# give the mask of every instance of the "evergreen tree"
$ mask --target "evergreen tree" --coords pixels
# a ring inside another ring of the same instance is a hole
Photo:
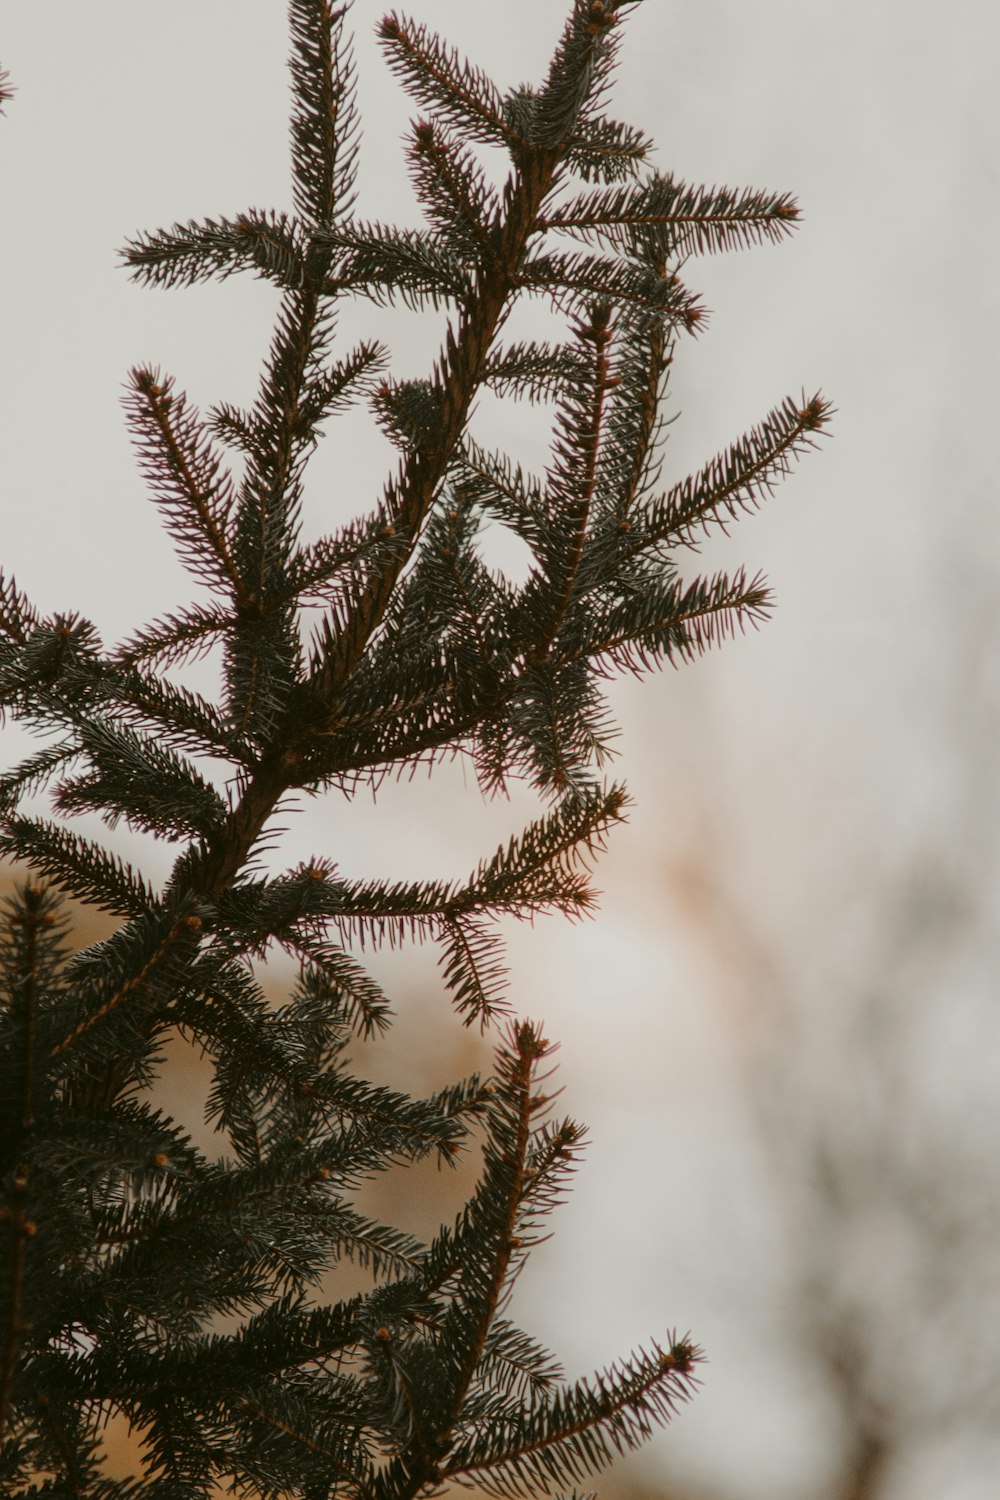
[[[181,224],[131,241],[123,258],[137,280],[162,288],[249,271],[280,289],[280,310],[253,407],[220,404],[203,417],[157,369],[134,369],[125,405],[150,493],[202,596],[109,649],[77,614],[43,618],[9,577],[0,580],[0,702],[42,736],[41,748],[2,778],[0,850],[33,873],[6,904],[0,948],[2,1209],[0,1213],[0,1486],[4,1495],[182,1500],[214,1493],[401,1500],[461,1481],[500,1495],[538,1495],[575,1483],[641,1442],[692,1392],[700,1350],[672,1334],[586,1380],[567,1382],[553,1356],[505,1315],[513,1280],[561,1197],[581,1146],[579,1126],[549,1117],[550,1043],[507,1004],[495,919],[591,907],[586,867],[625,808],[624,788],[600,781],[610,736],[601,679],[687,660],[768,612],[766,585],[741,573],[681,580],[675,550],[758,505],[829,418],[823,398],[787,399],[699,473],[660,489],[664,391],[676,343],[704,314],[677,272],[690,256],[785,237],[798,215],[788,195],[691,187],[646,167],[649,139],[602,108],[630,0],[575,0],[544,82],[504,93],[419,24],[392,13],[377,28],[390,67],[421,107],[406,149],[426,228],[393,228],[352,216],[357,137],[347,2],[290,0],[293,209]],[[538,790],[540,816],[462,882],[349,881],[325,855],[278,875],[262,857],[278,806],[297,791],[348,797],[393,769],[466,753],[487,796],[524,777]],[[354,955],[358,940],[439,942],[443,977],[464,1020],[499,1030],[495,1071],[420,1099],[365,1082],[350,1066],[349,1041],[390,1025],[389,1000]],[[298,532],[304,469],[325,425],[352,401],[366,401],[400,456],[372,510],[308,546]],[[482,1175],[460,1218],[427,1245],[351,1206],[359,1182],[390,1165],[435,1156],[448,1164],[478,1140]],[[378,343],[332,352],[337,301],[354,297],[448,310],[442,346],[425,379],[392,380]],[[145,1100],[176,1030],[212,1058],[211,1114],[229,1154],[207,1160],[177,1123]],[[542,478],[472,440],[468,417],[480,388],[554,407],[553,456]],[[177,845],[164,889],[67,820],[89,810]],[[100,1426],[116,1410],[144,1436],[144,1473],[122,1482],[101,1475]],[[523,295],[545,298],[566,319],[564,342],[502,342],[505,317]],[[522,587],[491,567],[476,541],[489,520],[520,536],[534,562]],[[73,952],[60,892],[112,913],[119,924],[109,940]],[[346,1259],[370,1268],[372,1288],[323,1306],[314,1295],[319,1275]],[[266,1001],[254,966],[278,948],[298,961],[298,982],[284,1004]],[[215,647],[222,667],[218,703],[184,687],[177,669]],[[476,158],[478,146],[504,150],[510,173],[498,188]],[[307,639],[303,611],[320,607],[321,623]],[[47,791],[54,817],[24,806]]]

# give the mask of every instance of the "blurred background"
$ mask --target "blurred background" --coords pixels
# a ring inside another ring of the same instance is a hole
[[[610,110],[656,140],[655,164],[687,181],[795,192],[805,221],[785,245],[690,262],[684,273],[714,316],[675,358],[664,485],[700,466],[787,396],[821,389],[838,407],[831,440],[802,463],[765,510],[681,561],[684,574],[743,565],[768,572],[779,606],[767,628],[681,670],[613,686],[624,775],[636,804],[598,869],[602,910],[583,926],[553,918],[509,931],[513,1005],[559,1039],[564,1110],[589,1124],[592,1144],[573,1195],[519,1284],[514,1310],[579,1375],[677,1327],[709,1350],[704,1389],[664,1434],[594,1487],[647,1500],[982,1500],[1000,1495],[1000,1012],[996,1006],[999,801],[994,765],[1000,707],[996,642],[1000,556],[992,449],[997,397],[997,133],[994,87],[1000,11],[977,0],[843,0],[835,7],[780,0],[647,0],[631,15]],[[3,565],[43,610],[80,610],[112,641],[190,597],[187,583],[143,491],[117,404],[130,365],[157,364],[199,405],[252,399],[276,294],[244,278],[169,293],[132,287],[114,255],[127,236],[179,220],[289,205],[285,8],[280,0],[174,0],[170,6],[52,1],[4,9],[1,59],[19,90],[0,125],[4,220],[0,383]],[[483,805],[471,774],[455,763],[352,804],[308,803],[289,821],[275,863],[325,853],[349,875],[462,876],[536,811],[527,795]],[[433,954],[410,949],[373,960],[399,1004],[395,1034],[358,1065],[419,1090],[489,1062],[489,1045],[459,1027],[442,996]],[[506,86],[540,80],[566,11],[565,0],[412,0],[410,10]],[[391,77],[371,34],[384,6],[354,4],[362,129],[359,214],[417,223],[398,138],[416,111]],[[389,457],[365,412],[333,424],[311,470],[304,531],[313,536],[373,503]],[[428,371],[443,320],[357,305],[340,322],[346,342],[373,333],[391,347],[397,376]],[[427,1231],[454,1211],[467,1184],[429,1175],[372,1185],[371,1204],[391,1219]],[[540,473],[548,450],[547,411],[482,400],[474,431]],[[178,1055],[166,1096],[195,1122],[206,1081]],[[117,848],[164,877],[170,855],[120,830]],[[510,332],[539,332],[547,316],[527,307]],[[210,693],[210,663],[184,675]],[[24,749],[7,725],[4,763]]]

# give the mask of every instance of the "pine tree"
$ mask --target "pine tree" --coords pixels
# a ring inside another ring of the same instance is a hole
[[[377,28],[390,67],[421,108],[406,149],[426,228],[394,228],[352,216],[358,138],[347,2],[290,0],[293,206],[144,233],[123,251],[135,279],[162,288],[248,271],[280,289],[280,310],[252,409],[221,403],[204,416],[155,368],[133,370],[125,406],[150,494],[202,595],[109,649],[76,613],[43,618],[8,575],[0,580],[0,703],[41,735],[41,748],[2,778],[0,851],[32,872],[6,904],[0,943],[2,1209],[0,1213],[0,1486],[4,1495],[182,1500],[216,1493],[399,1500],[462,1483],[518,1497],[570,1486],[641,1443],[693,1391],[700,1350],[672,1334],[587,1379],[568,1383],[554,1357],[506,1316],[512,1282],[562,1196],[581,1148],[580,1126],[550,1117],[550,1043],[507,1000],[496,918],[591,908],[587,867],[626,808],[625,789],[601,781],[611,733],[601,679],[689,660],[768,613],[765,581],[739,574],[681,580],[676,550],[759,505],[829,419],[824,398],[787,399],[699,473],[660,489],[666,384],[676,345],[705,315],[678,273],[690,256],[784,238],[799,215],[790,196],[692,187],[648,168],[649,139],[602,109],[631,0],[575,0],[544,82],[505,93],[418,23],[390,13]],[[264,862],[268,830],[283,800],[298,792],[348,797],[400,767],[467,754],[488,797],[524,777],[538,792],[539,817],[462,882],[349,881],[326,856],[277,875]],[[357,1077],[348,1045],[390,1026],[390,1001],[356,956],[358,939],[438,942],[444,980],[463,1019],[498,1031],[495,1072],[417,1099]],[[373,509],[311,545],[299,538],[303,473],[323,429],[350,403],[366,402],[399,456]],[[432,1156],[451,1164],[475,1141],[484,1153],[480,1182],[457,1221],[425,1244],[351,1206],[358,1183],[391,1165]],[[444,341],[426,379],[394,380],[375,341],[333,354],[340,298],[446,309]],[[228,1153],[210,1161],[146,1094],[161,1072],[163,1039],[179,1030],[212,1059],[210,1111]],[[469,412],[482,388],[553,407],[553,457],[541,479],[471,438]],[[178,846],[164,889],[68,820],[87,810]],[[144,1473],[124,1482],[102,1476],[100,1430],[110,1411],[124,1413],[144,1439]],[[509,309],[527,294],[545,299],[565,320],[564,342],[502,342]],[[522,586],[491,566],[478,541],[490,520],[515,532],[534,559]],[[118,920],[108,940],[74,951],[59,903],[66,892]],[[372,1287],[325,1306],[314,1294],[319,1275],[343,1260],[369,1268]],[[282,1005],[264,998],[258,961],[280,949],[298,962],[298,981]],[[183,686],[184,663],[215,650],[221,665],[217,703]],[[501,147],[510,173],[495,187],[475,148]],[[24,803],[48,793],[51,818]],[[307,639],[304,609],[322,621]]]

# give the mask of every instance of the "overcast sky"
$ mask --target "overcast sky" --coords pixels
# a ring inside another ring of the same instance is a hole
[[[767,508],[706,554],[712,566],[764,568],[779,604],[768,628],[687,669],[617,691],[623,766],[640,806],[599,873],[606,906],[596,926],[557,931],[552,920],[516,944],[518,1005],[559,1035],[569,1101],[592,1128],[594,1151],[562,1230],[574,1270],[536,1309],[570,1364],[604,1361],[677,1322],[713,1348],[710,1387],[676,1428],[676,1442],[748,1500],[801,1496],[816,1470],[809,1413],[777,1377],[762,1391],[749,1341],[719,1318],[711,1288],[669,1250],[672,1194],[634,1205],[668,1140],[689,1131],[715,1163],[707,1192],[732,1201],[736,1226],[754,1218],[739,1141],[722,1126],[729,1066],[696,993],[696,963],[679,950],[677,924],[655,894],[665,846],[691,838],[682,783],[709,775],[734,866],[743,871],[763,928],[779,932],[793,906],[800,932],[824,860],[844,871],[845,829],[856,842],[853,878],[860,889],[954,826],[964,768],[952,746],[961,693],[997,703],[989,654],[1000,553],[994,474],[998,350],[996,66],[1000,10],[979,0],[841,0],[836,6],[774,0],[645,0],[629,21],[612,112],[639,125],[657,141],[656,165],[689,181],[794,192],[804,223],[786,244],[688,264],[686,276],[713,312],[709,328],[677,357],[667,481],[701,464],[788,395],[820,388],[838,407],[832,438],[800,465]],[[117,402],[131,365],[159,364],[198,405],[250,399],[270,333],[274,293],[248,278],[168,292],[136,288],[116,265],[116,248],[138,231],[249,207],[288,208],[286,21],[281,0],[174,0],[168,5],[53,0],[3,7],[0,58],[19,90],[0,124],[4,214],[0,383],[3,566],[44,610],[80,610],[111,640],[187,599],[187,585],[140,484]],[[390,788],[378,812],[313,807],[285,842],[288,858],[328,851],[351,873],[461,874],[518,824],[529,802],[482,809],[456,767],[431,788]],[[540,79],[565,13],[564,0],[414,0],[409,9],[506,85]],[[416,224],[398,138],[413,113],[372,40],[382,4],[355,3],[362,137],[360,213]],[[320,450],[307,494],[307,531],[371,504],[384,471],[385,451],[356,425]],[[360,310],[344,326],[378,332],[406,374],[430,369],[439,321]],[[546,432],[515,410],[483,409],[491,440],[540,468]],[[625,1246],[593,1234],[631,1201],[648,1234]],[[603,1277],[625,1257],[621,1295],[594,1311]],[[627,1074],[608,1067],[609,1041],[637,1052]],[[938,1493],[931,1468],[906,1488],[911,1500]],[[620,1172],[622,1150],[633,1152],[634,1175]],[[682,1159],[671,1191],[686,1191]]]

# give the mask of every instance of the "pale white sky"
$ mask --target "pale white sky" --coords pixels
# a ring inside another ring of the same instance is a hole
[[[607,901],[596,926],[563,930],[552,920],[516,941],[517,1004],[560,1036],[569,1107],[590,1123],[595,1147],[558,1232],[573,1270],[527,1285],[531,1313],[573,1368],[606,1361],[674,1323],[692,1327],[714,1356],[708,1389],[654,1449],[726,1484],[735,1500],[816,1494],[825,1453],[816,1406],[758,1354],[758,1331],[731,1312],[780,1271],[782,1251],[753,1187],[754,1158],[729,1107],[733,1065],[703,991],[708,982],[662,883],[711,813],[735,881],[767,938],[792,930],[802,954],[851,969],[835,933],[865,928],[865,889],[893,879],[916,851],[941,843],[958,864],[977,827],[963,825],[964,744],[988,745],[996,728],[996,585],[1000,566],[993,455],[998,335],[995,71],[1000,11],[981,0],[842,0],[834,6],[779,0],[646,0],[630,19],[612,112],[639,125],[657,141],[656,164],[688,180],[795,192],[805,221],[786,244],[689,264],[685,273],[714,313],[707,331],[678,356],[666,481],[700,465],[789,394],[821,388],[838,406],[832,439],[800,465],[767,509],[705,552],[712,566],[765,568],[779,605],[767,629],[686,670],[615,691],[623,726],[621,766],[640,804],[598,874]],[[174,0],[169,6],[51,1],[3,8],[2,57],[19,91],[0,126],[4,213],[0,390],[3,565],[43,609],[79,609],[112,639],[189,597],[133,463],[117,399],[131,364],[158,363],[197,404],[249,400],[270,332],[273,292],[249,278],[166,292],[138,289],[116,265],[115,251],[131,233],[193,218],[288,205],[286,23],[281,0]],[[352,872],[462,873],[518,824],[528,802],[483,810],[457,767],[430,788],[389,788],[378,812],[312,806],[285,842],[290,859],[322,848]],[[565,13],[564,0],[414,0],[408,8],[507,85],[540,77]],[[387,71],[371,32],[386,6],[361,0],[354,6],[362,122],[361,213],[416,223],[398,141],[413,106]],[[319,451],[308,492],[307,530],[371,504],[385,459],[357,422]],[[407,373],[430,367],[436,320],[359,309],[344,327],[378,332]],[[538,467],[545,454],[545,427],[484,404],[482,430]],[[754,1246],[755,1279],[742,1288],[731,1265],[705,1275],[710,1244],[744,1235]],[[932,1459],[921,1476],[906,1476],[908,1500],[937,1494]],[[638,1227],[625,1244],[602,1232],[627,1210]],[[672,1210],[702,1216],[682,1244]],[[625,1262],[613,1302],[602,1298],[603,1277]],[[957,1495],[987,1498],[974,1475]],[[625,1140],[636,1171],[619,1170]]]

